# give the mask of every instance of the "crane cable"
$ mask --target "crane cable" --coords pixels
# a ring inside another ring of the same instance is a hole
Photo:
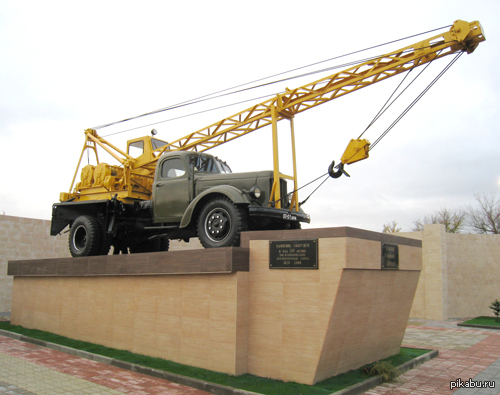
[[[379,136],[376,141],[370,145],[369,151],[371,151],[389,132],[413,107],[430,89],[450,68],[459,58],[463,55],[464,51],[460,51],[448,64],[433,80],[406,108],[387,129]]]
[[[409,111],[449,69],[459,58],[463,55],[464,51],[460,51],[428,85],[406,108],[386,130],[377,139],[370,147],[369,151],[385,137],[388,133]],[[419,73],[398,95],[389,105],[387,104],[395,94],[406,78],[415,67],[411,68],[383,106],[382,107],[374,118],[358,138],[359,139],[380,117],[404,92],[425,70],[432,62],[431,60]],[[315,182],[321,178],[327,176],[307,197],[306,199],[299,203],[299,206],[303,205],[331,176],[328,172],[289,193],[284,197],[278,200],[282,200],[299,190]]]
[[[95,130],[142,117],[148,115],[152,115],[160,112],[179,108],[190,105],[197,104],[202,102],[219,98],[226,96],[272,85],[278,83],[300,78],[337,69],[364,63],[368,61],[380,58],[382,56],[378,55],[333,66],[293,76],[258,85],[235,91],[222,94],[208,98],[204,98],[199,100],[195,99],[171,106],[162,110],[155,111],[135,117],[109,124],[91,128]],[[103,137],[119,134],[142,128],[176,120],[224,108],[230,107],[236,105],[261,99],[270,98],[280,94],[286,93],[286,91],[280,91],[280,92],[232,103],[195,112],[143,125],[104,135]],[[409,50],[402,52],[413,52],[410,48]],[[289,72],[279,73],[282,74]],[[348,54],[342,56],[348,56]],[[219,92],[224,92],[224,90]],[[306,67],[310,66],[302,66]]]
[[[351,55],[383,46],[391,44],[425,34],[450,27],[452,25],[448,25],[442,27],[406,37],[380,44],[360,50],[349,53],[306,65],[283,72],[242,84],[231,87],[192,99],[172,105],[153,111],[136,116],[94,127],[92,128],[96,130],[128,121],[170,110],[212,99],[223,96],[257,88],[297,77],[286,78],[273,82],[258,85],[233,92],[228,92],[238,88],[251,84],[262,81],[302,69]],[[215,96],[224,92],[229,93],[223,95]],[[309,75],[313,73],[306,73],[300,76]],[[327,68],[322,71],[328,70]]]

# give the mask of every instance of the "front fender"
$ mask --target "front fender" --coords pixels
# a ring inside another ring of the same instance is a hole
[[[191,222],[192,216],[200,201],[204,200],[210,196],[208,195],[223,195],[230,199],[233,203],[238,204],[250,204],[251,202],[250,197],[244,193],[240,190],[232,186],[226,185],[219,186],[213,187],[204,191],[198,195],[196,197],[189,205],[186,210],[184,214],[180,224],[180,228],[184,228],[188,226]]]

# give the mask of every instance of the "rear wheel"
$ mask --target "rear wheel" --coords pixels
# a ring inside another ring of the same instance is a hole
[[[246,230],[247,225],[246,216],[244,210],[235,205],[232,201],[226,198],[214,198],[208,202],[202,210],[198,219],[197,228],[198,236],[201,243],[205,248],[236,246],[240,244],[240,235],[241,231]]]
[[[82,215],[75,220],[71,226],[69,234],[69,246],[70,252],[73,257],[78,257],[98,255],[100,251],[101,243],[101,231],[99,223],[94,217],[86,215]]]

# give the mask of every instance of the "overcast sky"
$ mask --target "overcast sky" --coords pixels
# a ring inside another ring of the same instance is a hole
[[[500,4],[499,0],[365,1],[188,1],[0,1],[0,214],[50,220],[52,203],[58,201],[59,193],[68,191],[84,141],[83,130],[144,113],[312,63],[452,24],[456,20],[481,21],[486,37],[473,54],[463,56],[373,150],[367,160],[346,167],[352,178],[329,179],[302,208],[312,216],[311,227],[351,226],[381,232],[383,225],[395,219],[403,230],[409,230],[415,220],[444,207],[452,209],[474,203],[474,193],[500,193],[499,77],[498,62],[500,43]],[[325,174],[332,159],[338,161],[350,139],[358,137],[401,81],[398,76],[297,115],[295,120],[299,185]],[[171,141],[249,107],[251,102],[192,117],[163,122],[186,114],[299,86],[318,78],[314,76],[273,85],[262,91],[254,91],[173,111],[99,130],[109,141],[125,149],[126,140],[148,134],[153,126],[161,139]],[[234,171],[272,169],[270,130],[264,129],[209,151],[227,161]],[[403,104],[407,105],[452,58],[448,57],[436,62]],[[363,136],[373,142],[399,114],[402,108],[382,118]],[[435,34],[431,33],[375,50],[369,54],[392,51]],[[289,125],[280,123],[284,166],[287,171],[286,143]],[[346,60],[338,59],[325,65],[339,64]],[[306,189],[299,199],[304,199],[312,189]],[[324,66],[319,65],[306,70],[316,70]]]

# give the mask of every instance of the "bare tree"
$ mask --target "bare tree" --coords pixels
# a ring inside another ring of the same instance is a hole
[[[394,219],[392,222],[383,225],[383,233],[391,233],[400,232],[402,228],[398,228],[398,225],[396,221]]]
[[[471,206],[468,207],[468,216],[467,220],[468,224],[474,232],[483,234],[487,233],[496,234],[500,234],[500,200],[497,198],[495,193],[487,194],[484,193],[480,194],[475,194],[476,201],[479,203],[479,208],[475,208]]]
[[[432,224],[441,224],[445,225],[446,233],[460,233],[466,225],[467,212],[464,209],[450,210],[444,207],[441,210],[437,211],[430,215],[426,216],[422,219],[418,219],[414,221],[414,225],[411,231],[422,231],[425,225]]]

